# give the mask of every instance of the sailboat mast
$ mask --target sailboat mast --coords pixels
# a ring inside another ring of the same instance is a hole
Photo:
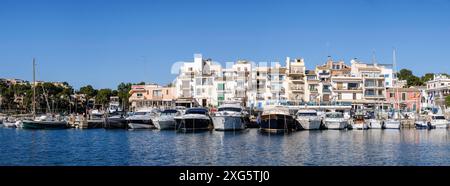
[[[32,101],[33,107],[33,117],[37,116],[36,115],[36,100],[34,99],[36,99],[35,95],[36,97],[36,87],[35,89],[36,85],[35,72],[35,58],[33,58],[33,103]]]
[[[398,90],[398,82],[399,80],[397,72],[396,63],[396,50],[394,47],[393,52],[393,63],[394,71],[396,75],[396,84],[394,88],[395,88],[395,93],[397,97],[396,102],[398,110],[400,110],[399,105],[400,100],[399,95],[400,97]],[[394,110],[395,112],[395,108],[394,106]]]

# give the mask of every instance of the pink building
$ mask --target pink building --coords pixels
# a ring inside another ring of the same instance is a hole
[[[175,87],[165,87],[154,84],[148,85],[133,85],[130,91],[130,95],[129,101],[131,105],[131,109],[134,110],[141,108],[149,107],[166,108],[173,107],[175,98]]]
[[[407,111],[409,111],[420,112],[421,100],[421,94],[419,89],[412,87],[410,88],[391,88],[387,89],[386,100],[397,110],[400,106],[400,110]]]

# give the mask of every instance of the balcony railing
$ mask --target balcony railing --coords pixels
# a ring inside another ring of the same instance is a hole
[[[296,91],[303,91],[304,89],[304,87],[302,86],[290,86],[290,89]]]
[[[351,90],[349,91],[356,90],[362,90],[362,88],[360,87],[338,87],[334,89],[337,90]]]
[[[378,85],[375,83],[367,83],[363,85],[366,87],[375,87],[382,88],[385,86],[382,84],[378,84]]]
[[[384,95],[374,94],[364,94],[364,97],[369,98],[384,98],[385,96]]]

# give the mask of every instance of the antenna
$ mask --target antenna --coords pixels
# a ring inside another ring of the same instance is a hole
[[[372,63],[375,64],[377,63],[376,60],[375,50],[373,50],[372,53]]]
[[[35,86],[36,88],[35,72],[35,66],[36,66],[35,62],[35,58],[33,58],[33,65],[32,63],[33,67],[33,104],[32,102],[33,106],[33,117],[37,116],[36,115],[36,103],[35,98],[36,100],[35,96],[36,94],[36,90]]]

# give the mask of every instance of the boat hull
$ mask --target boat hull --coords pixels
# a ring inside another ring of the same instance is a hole
[[[241,117],[225,116],[216,116],[212,118],[215,130],[219,131],[236,130],[241,130],[245,129],[245,124],[242,118]]]
[[[356,123],[358,124],[354,124],[352,125],[352,129],[361,130],[365,130],[369,128],[367,124],[365,123]]]
[[[324,122],[324,127],[329,130],[342,130],[346,128],[347,127],[347,123],[345,122],[334,122],[330,121],[328,122]]]
[[[107,119],[105,122],[103,127],[106,129],[125,129],[129,126],[128,125],[127,121],[123,118],[116,118],[112,119]]]
[[[176,128],[176,123],[174,119],[172,120],[159,120],[154,123],[156,128],[160,130],[172,130]]]
[[[418,129],[429,129],[431,128],[430,124],[422,121],[416,121],[415,124],[415,128]]]
[[[382,126],[381,122],[377,121],[369,121],[368,125],[369,129],[382,129]]]
[[[18,127],[14,124],[16,123],[8,122],[3,122],[3,126],[7,128],[15,128]]]
[[[212,123],[210,119],[206,119],[200,118],[202,119],[190,118],[184,118],[182,119],[176,119],[176,129],[180,131],[196,131],[209,130],[213,129]]]
[[[400,129],[400,122],[398,121],[386,121],[383,125],[383,129]]]
[[[67,122],[60,122],[42,121],[23,121],[22,124],[22,128],[27,129],[67,129],[68,127]]]
[[[88,129],[99,128],[103,128],[105,122],[102,120],[88,120],[87,123],[87,127]]]
[[[321,120],[311,120],[301,119],[297,119],[297,121],[304,130],[319,130],[321,126]]]
[[[435,124],[431,123],[431,126],[430,127],[434,129],[444,129],[448,128],[448,124],[441,124],[443,123]]]
[[[128,127],[131,129],[154,129],[155,127],[155,126],[151,124],[139,123],[128,123]]]
[[[295,125],[295,121],[292,116],[286,115],[276,114],[278,115],[264,115],[261,117],[260,130],[263,132],[275,133],[286,132],[291,132],[297,130],[297,128]]]

